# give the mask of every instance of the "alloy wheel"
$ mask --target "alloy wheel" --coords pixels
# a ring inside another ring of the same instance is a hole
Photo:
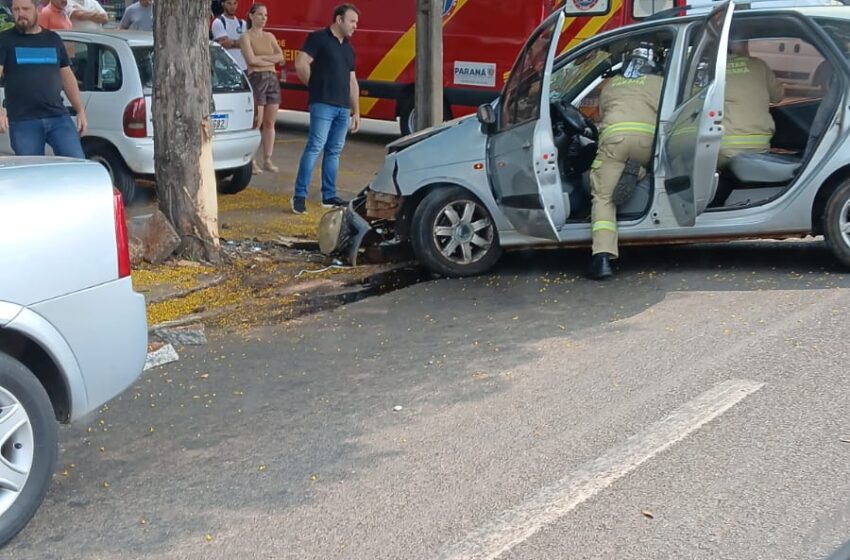
[[[11,393],[4,388],[0,386],[0,517],[15,503],[23,490],[32,468],[35,449],[32,424],[23,404]]]
[[[435,244],[443,257],[454,263],[467,265],[477,262],[487,254],[494,240],[495,232],[495,227],[486,210],[477,202],[470,200],[459,200],[448,203],[438,212],[433,228],[433,236]]]

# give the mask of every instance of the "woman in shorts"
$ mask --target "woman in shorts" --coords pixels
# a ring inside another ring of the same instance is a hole
[[[254,160],[254,174],[261,173],[263,169],[273,172],[279,171],[278,167],[273,164],[272,157],[275,139],[275,125],[278,108],[281,100],[279,80],[275,66],[284,62],[283,54],[273,34],[264,30],[269,15],[265,4],[254,3],[248,13],[247,30],[239,44],[247,65],[247,75],[253,89],[255,105],[255,125],[261,129],[261,148],[263,156],[263,164],[261,168]]]

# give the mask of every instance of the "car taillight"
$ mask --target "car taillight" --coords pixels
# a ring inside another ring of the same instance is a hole
[[[131,271],[131,267],[129,251],[129,242],[124,205],[121,193],[113,187],[113,197],[115,226],[117,253],[118,269],[118,278],[124,278],[130,275]]]
[[[145,97],[132,100],[126,107],[123,116],[123,127],[125,135],[132,138],[145,138],[147,135],[147,118]]]

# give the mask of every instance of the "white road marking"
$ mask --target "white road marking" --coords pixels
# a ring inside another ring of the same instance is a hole
[[[544,488],[529,500],[498,515],[495,519],[474,531],[438,556],[442,560],[495,559],[528,539],[544,526],[557,520],[645,462],[683,439],[760,389],[765,384],[747,380],[729,380],[718,385],[685,404],[665,418],[611,449],[603,455],[553,484]]]

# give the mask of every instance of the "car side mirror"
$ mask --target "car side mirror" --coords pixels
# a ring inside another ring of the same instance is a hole
[[[494,130],[496,123],[496,114],[491,104],[481,104],[477,110],[477,118],[482,125],[482,129],[485,133],[489,133]]]

